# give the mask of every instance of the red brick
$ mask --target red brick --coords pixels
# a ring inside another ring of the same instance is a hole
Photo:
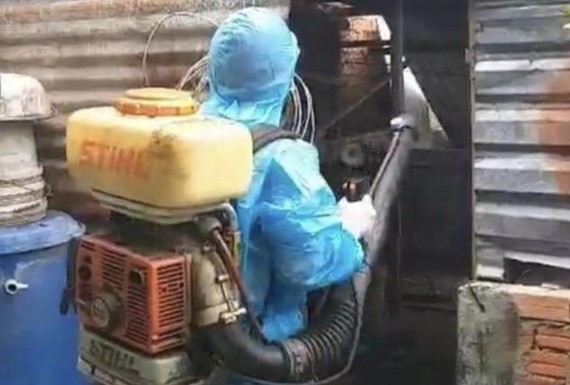
[[[558,366],[540,363],[531,363],[527,368],[528,374],[535,375],[539,375],[548,377],[565,379],[566,377],[567,368],[564,366]]]
[[[536,341],[537,345],[541,348],[553,349],[559,351],[570,352],[570,338],[552,336],[536,335]]]
[[[538,329],[538,333],[543,335],[554,336],[569,338],[570,338],[570,325],[567,325],[563,326],[558,326],[560,327],[552,326],[540,326]]]
[[[517,306],[519,315],[522,318],[541,320],[560,322],[570,322],[570,298],[558,296],[554,296],[525,294],[513,294],[514,301]]]
[[[557,366],[565,368],[569,365],[570,361],[570,355],[562,353],[557,353],[546,351],[535,350],[530,352],[528,356],[528,361],[532,363],[537,363],[550,365]]]
[[[562,379],[555,379],[547,377],[541,376],[529,376],[524,379],[523,385],[566,385],[566,381]]]

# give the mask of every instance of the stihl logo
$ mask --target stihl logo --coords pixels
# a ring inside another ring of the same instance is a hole
[[[133,148],[114,146],[105,143],[88,140],[82,142],[80,149],[80,159],[79,161],[81,165],[109,171],[129,177],[140,179],[145,179],[148,175],[145,168],[144,161],[144,152]]]

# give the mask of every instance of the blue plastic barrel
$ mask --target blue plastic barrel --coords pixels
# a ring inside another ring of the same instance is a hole
[[[65,214],[52,211],[41,221],[28,225],[10,228],[0,229],[0,385],[85,385],[85,381],[76,369],[77,358],[78,326],[77,316],[71,313],[66,316],[60,315],[59,308],[62,291],[66,282],[67,249],[70,240],[83,234],[84,227]]]

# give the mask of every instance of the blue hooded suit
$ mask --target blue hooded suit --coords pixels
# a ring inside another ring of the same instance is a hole
[[[260,321],[265,337],[271,341],[283,340],[302,330],[305,326],[304,311],[308,292],[348,279],[362,266],[364,257],[363,251],[357,239],[343,229],[335,196],[320,173],[318,153],[311,144],[298,140],[280,140],[269,145],[255,155],[253,180],[247,195],[237,201],[236,207],[243,243],[240,268],[253,309]],[[264,9],[248,8],[231,15],[218,29],[212,41],[209,53],[208,77],[210,90],[208,98],[201,108],[202,114],[238,121],[255,130],[261,125],[279,126],[286,97],[291,89],[299,50],[296,37],[278,15]]]

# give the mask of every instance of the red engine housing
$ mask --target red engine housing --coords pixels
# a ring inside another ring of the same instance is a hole
[[[190,312],[189,305],[189,286],[190,282],[189,265],[183,255],[165,252],[148,254],[135,248],[118,245],[112,236],[83,237],[78,250],[75,267],[75,298],[81,323],[88,328],[151,355],[184,346]]]

